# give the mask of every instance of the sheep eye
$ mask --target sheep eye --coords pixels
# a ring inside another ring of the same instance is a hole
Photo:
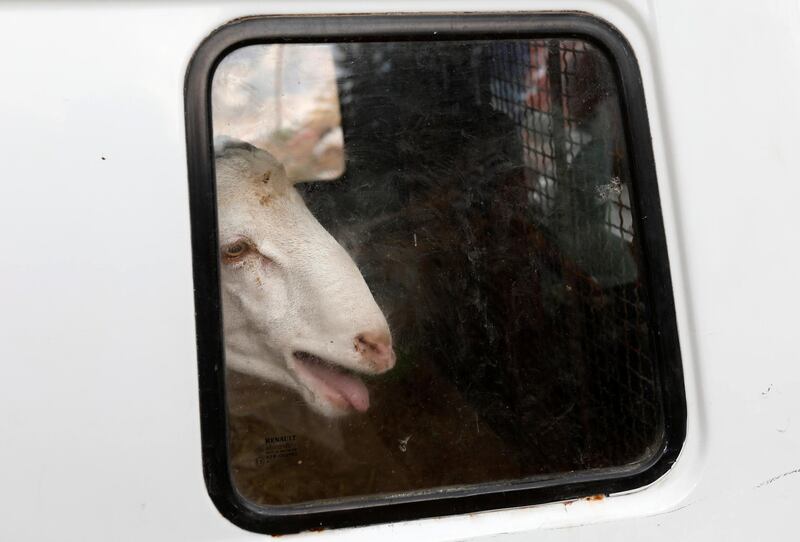
[[[239,258],[249,251],[249,244],[244,240],[240,240],[225,246],[222,251],[223,253],[223,259],[228,262],[232,261]]]

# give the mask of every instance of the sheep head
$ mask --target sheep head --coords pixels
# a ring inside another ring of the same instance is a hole
[[[313,216],[279,162],[267,152],[242,142],[228,140],[217,146],[216,169],[223,316],[227,367],[296,390],[310,406],[323,415],[336,416],[355,411],[365,411],[369,405],[369,392],[358,374],[380,374],[394,367],[395,359],[389,327],[356,265],[347,253]]]

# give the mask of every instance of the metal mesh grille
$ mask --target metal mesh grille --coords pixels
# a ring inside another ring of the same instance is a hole
[[[581,395],[578,417],[583,428],[582,459],[589,464],[616,463],[642,453],[653,441],[661,416],[648,337],[647,306],[640,278],[641,265],[630,200],[630,181],[613,71],[602,54],[583,41],[563,39],[497,43],[490,56],[490,105],[510,118],[515,125],[522,145],[528,203],[551,249],[542,252],[553,282],[567,290],[561,324],[550,331],[563,337],[550,339],[567,345],[578,362],[573,368],[578,386],[572,390]]]
[[[529,41],[502,44],[505,54],[492,56],[492,106],[506,114],[516,123],[525,152],[525,163],[530,169],[530,201],[545,215],[555,210],[557,189],[570,190],[560,179],[574,162],[582,146],[592,139],[582,128],[583,120],[572,115],[573,104],[580,106],[587,99],[586,78],[599,73],[596,64],[604,62],[585,42],[572,40]],[[606,184],[595,187],[598,199],[609,200],[614,204],[606,206],[605,224],[608,230],[626,241],[631,241],[634,236],[628,187],[619,174],[609,178]],[[616,90],[607,85],[599,90],[610,97]],[[622,158],[620,149],[616,149],[618,162]]]

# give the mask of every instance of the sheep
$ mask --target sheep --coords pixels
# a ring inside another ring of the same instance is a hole
[[[369,408],[369,393],[359,375],[383,374],[394,366],[396,358],[387,321],[353,260],[311,213],[283,167],[270,153],[246,143],[228,138],[219,138],[215,145],[215,157],[221,269],[220,276],[226,367],[295,390],[312,409],[326,417],[338,417],[354,411],[363,412]]]

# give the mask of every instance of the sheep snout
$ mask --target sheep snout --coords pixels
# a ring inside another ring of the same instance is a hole
[[[382,331],[361,332],[354,340],[354,346],[357,352],[359,352],[365,361],[372,366],[376,373],[382,373],[387,371],[394,367],[396,359],[395,353],[392,347],[392,340],[389,333]]]

